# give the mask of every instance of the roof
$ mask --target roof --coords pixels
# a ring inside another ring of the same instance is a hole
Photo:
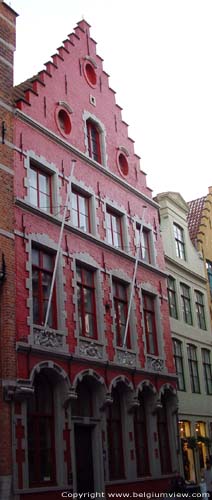
[[[189,210],[188,216],[187,218],[189,234],[191,239],[193,243],[195,243],[199,229],[203,212],[205,200],[206,200],[206,196],[188,202]]]

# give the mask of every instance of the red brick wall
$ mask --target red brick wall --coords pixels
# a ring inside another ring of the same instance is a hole
[[[7,144],[13,142],[13,115],[10,109],[12,102],[13,68],[13,51],[6,45],[9,44],[15,47],[15,22],[16,16],[10,7],[3,3],[0,3],[0,57],[0,129],[0,135],[2,128],[2,123],[4,120],[6,129],[5,138],[4,145],[0,136],[0,269],[1,265],[2,254],[4,254],[6,267],[6,276],[4,281],[0,286],[0,381],[14,380],[16,376],[15,333],[15,290],[14,267],[14,214],[13,177],[12,173],[13,167],[13,153],[11,147]],[[0,383],[0,446],[1,450],[0,457],[0,478],[11,473],[12,466],[11,457],[11,409],[9,404],[4,401],[2,385]]]

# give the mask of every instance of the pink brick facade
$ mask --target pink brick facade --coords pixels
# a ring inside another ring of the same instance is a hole
[[[122,121],[121,112],[102,66],[102,60],[96,53],[96,44],[90,36],[89,26],[85,21],[81,21],[42,72],[34,79],[14,89],[14,99],[17,112],[15,119],[14,153],[16,317],[17,378],[11,392],[7,386],[5,392],[13,418],[13,490],[19,499],[59,498],[61,491],[100,491],[164,491],[168,486],[172,473],[177,469],[176,398],[176,382],[169,323],[164,260],[159,228],[157,204],[153,201],[132,142],[128,135],[127,124]],[[53,318],[45,330],[38,318],[42,308],[46,309],[49,292],[49,279],[52,275],[51,262],[55,262],[67,190],[71,191],[58,262],[53,298]],[[145,230],[148,241],[148,259],[139,258],[134,288],[132,282],[136,259],[137,234],[140,226]],[[127,346],[123,346],[123,330],[132,291],[132,299]],[[80,451],[83,442],[89,449],[86,459]],[[70,175],[73,159],[75,163],[72,179]],[[141,431],[143,421],[146,432]],[[86,229],[78,220],[88,225]],[[79,205],[74,205],[73,199],[78,201]],[[93,154],[99,155],[97,162]]]

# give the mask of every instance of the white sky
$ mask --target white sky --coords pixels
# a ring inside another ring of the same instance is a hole
[[[117,92],[116,101],[123,109],[123,119],[129,123],[129,136],[135,140],[135,152],[141,156],[141,167],[147,174],[147,183],[153,190],[154,195],[166,190],[179,191],[187,201],[207,194],[208,186],[212,185],[212,0],[40,0],[6,0],[19,15],[17,22],[17,46],[15,58],[15,84],[27,79],[42,69],[44,63],[50,59],[67,35],[72,32],[77,22],[84,17],[91,25],[91,36],[97,41],[97,52],[104,60],[104,68],[110,75],[110,86]]]

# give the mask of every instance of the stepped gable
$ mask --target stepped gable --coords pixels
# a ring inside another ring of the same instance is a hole
[[[193,243],[194,244],[195,244],[199,230],[203,213],[204,206],[206,198],[206,196],[202,197],[188,202],[189,210],[188,216],[187,218],[190,237]]]
[[[58,135],[58,128],[55,117],[57,107],[61,105],[67,109],[70,115],[71,127],[70,137],[66,136],[65,139],[78,150],[83,151],[84,145],[84,138],[79,133],[82,116],[82,110],[97,118],[105,130],[108,145],[107,150],[108,165],[113,172],[120,177],[123,174],[118,171],[117,162],[118,155],[123,153],[128,160],[129,166],[129,175],[125,177],[126,181],[145,193],[148,197],[152,198],[152,191],[146,184],[146,174],[140,167],[140,157],[134,152],[134,141],[128,136],[128,125],[122,118],[122,109],[116,102],[116,92],[109,86],[109,75],[103,70],[103,60],[96,52],[96,43],[90,35],[90,26],[85,20],[81,20],[74,29],[73,33],[69,34],[58,48],[56,53],[52,55],[50,60],[44,64],[44,69],[25,81],[14,87],[13,92],[13,102],[18,109],[49,130]],[[95,82],[89,81],[86,75],[86,65],[90,64],[95,71]]]

